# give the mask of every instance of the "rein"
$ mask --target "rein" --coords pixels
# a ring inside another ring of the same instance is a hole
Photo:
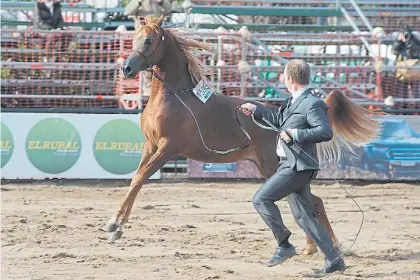
[[[190,88],[183,90],[179,91],[175,91],[169,84],[165,82],[163,78],[156,73],[151,62],[152,57],[160,45],[160,44],[164,39],[164,29],[162,34],[161,39],[156,47],[152,53],[149,57],[146,56],[138,50],[134,50],[138,53],[144,58],[150,68],[146,70],[152,73],[152,75],[165,85],[172,93],[191,114],[194,120],[198,130],[200,137],[202,143],[207,150],[214,153],[224,155],[233,152],[240,151],[248,147],[251,143],[251,138],[247,131],[244,128],[240,122],[238,117],[238,113],[240,106],[236,107],[235,112],[235,117],[238,124],[240,128],[250,142],[246,144],[238,147],[237,147],[226,150],[218,150],[210,148],[206,145],[201,131],[200,126],[193,112],[184,101],[180,98],[178,94],[180,93],[192,91],[195,88]]]
[[[211,148],[210,148],[206,145],[201,131],[200,126],[193,112],[192,111],[184,101],[180,98],[178,94],[184,92],[192,91],[194,89],[192,88],[180,91],[176,91],[167,83],[152,69],[151,68],[151,72],[154,77],[155,77],[160,81],[167,87],[172,91],[172,93],[191,114],[196,124],[201,140],[202,143],[207,150],[214,153],[218,154],[222,154],[222,155],[242,150],[246,148],[250,145],[251,141],[251,138],[247,131],[244,129],[239,120],[238,115],[238,111],[240,106],[236,107],[235,113],[235,117],[238,124],[240,128],[247,138],[248,138],[249,142],[247,144],[237,147],[226,150],[218,150]]]

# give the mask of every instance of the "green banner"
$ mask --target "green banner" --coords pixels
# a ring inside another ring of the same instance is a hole
[[[65,120],[57,118],[47,118],[36,123],[29,132],[26,141],[26,150],[27,156],[31,163],[38,169],[43,172],[51,174],[58,174],[66,171],[73,167],[79,158],[81,150],[81,139],[78,132],[71,123]]]
[[[9,128],[2,122],[1,123],[1,168],[3,168],[9,161],[12,156],[14,147],[14,143],[12,134]]]
[[[124,119],[116,119],[108,122],[101,126],[94,138],[93,146],[95,159],[102,168],[111,173],[121,175],[130,173],[136,170],[139,164],[143,151],[145,139],[138,125],[131,121]]]

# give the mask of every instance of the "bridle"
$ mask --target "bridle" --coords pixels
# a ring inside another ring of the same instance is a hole
[[[244,128],[239,121],[237,112],[241,106],[236,107],[235,114],[236,120],[240,128],[248,139],[250,143],[234,148],[229,149],[223,151],[210,148],[205,144],[201,130],[197,120],[194,114],[190,108],[185,104],[179,96],[178,93],[188,92],[192,91],[195,87],[179,91],[174,90],[169,84],[165,82],[163,78],[154,70],[151,60],[153,56],[159,47],[162,41],[164,41],[164,35],[165,31],[162,27],[162,36],[159,36],[160,39],[157,45],[149,57],[145,55],[141,52],[137,50],[133,50],[143,57],[148,65],[149,69],[144,70],[153,73],[151,74],[166,86],[171,92],[191,114],[192,115],[197,127],[202,143],[207,150],[214,153],[219,154],[226,154],[242,150],[248,147],[251,143],[251,138],[247,131]],[[192,80],[191,73],[190,75]]]
[[[153,69],[153,66],[151,62],[151,59],[159,47],[162,41],[164,41],[164,29],[162,29],[162,36],[159,36],[160,38],[157,45],[150,56],[147,56],[145,55],[141,52],[135,49],[134,51],[138,53],[138,54],[144,58],[149,67],[146,71],[153,71],[151,72],[156,74],[154,75],[157,75]]]

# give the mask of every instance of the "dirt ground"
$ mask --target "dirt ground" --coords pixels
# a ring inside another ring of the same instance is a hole
[[[318,253],[309,257],[301,254],[305,244],[305,235],[295,224],[286,201],[278,202],[286,224],[293,232],[291,240],[299,255],[281,265],[269,268],[264,265],[275,249],[274,238],[254,209],[250,199],[262,182],[187,182],[180,183],[153,183],[145,186],[139,195],[122,239],[113,244],[108,243],[106,234],[98,230],[110,217],[128,189],[120,183],[98,183],[58,186],[46,183],[40,185],[8,184],[1,187],[1,252],[2,262],[1,279],[102,279],[170,280],[205,279],[253,280],[262,279],[303,279],[315,269],[323,266],[323,256]],[[407,184],[377,184],[353,186],[348,183],[343,183],[365,212],[365,222],[355,245],[345,258],[348,269],[343,273],[333,273],[326,279],[420,279],[420,186]],[[338,184],[318,184],[313,185],[313,192],[323,198],[333,227],[345,250],[351,245],[361,221],[361,213]]]

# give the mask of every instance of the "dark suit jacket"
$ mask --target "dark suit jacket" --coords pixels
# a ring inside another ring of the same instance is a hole
[[[296,167],[296,171],[309,170],[319,170],[319,165],[317,156],[316,143],[332,140],[333,133],[328,120],[327,113],[328,109],[324,101],[316,97],[312,93],[312,89],[308,89],[298,97],[288,109],[286,108],[289,102],[292,97],[289,97],[276,112],[259,105],[254,113],[254,119],[262,125],[267,126],[263,118],[267,120],[277,128],[282,130],[291,129],[297,129],[297,138],[293,139],[293,143],[287,144],[282,141],[283,148],[287,157],[289,163],[292,168]],[[308,154],[314,159],[312,159],[296,146],[297,144]]]
[[[394,41],[392,48],[392,53],[397,56],[401,55],[404,59],[420,59],[420,38],[415,37],[415,34],[411,34],[411,35],[407,42],[403,42],[398,40]]]

